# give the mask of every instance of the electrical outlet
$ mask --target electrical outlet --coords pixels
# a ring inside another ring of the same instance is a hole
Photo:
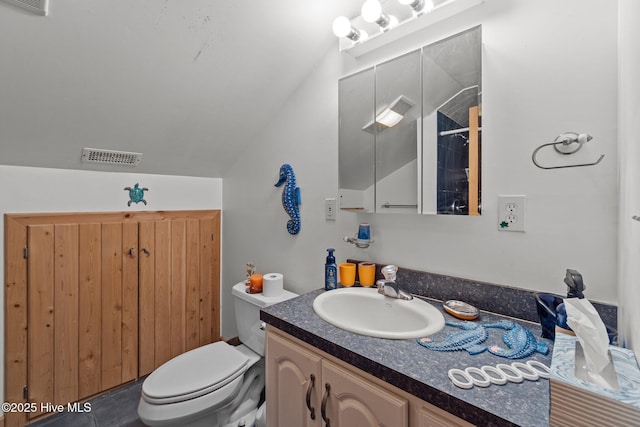
[[[335,221],[336,219],[336,199],[334,198],[326,198],[325,201],[325,220],[331,220]]]
[[[498,196],[498,230],[503,231],[514,231],[525,232],[525,214],[526,196],[522,195],[515,196]]]

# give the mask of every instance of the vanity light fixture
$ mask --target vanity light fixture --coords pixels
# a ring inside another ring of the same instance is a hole
[[[356,58],[417,31],[461,13],[475,6],[482,4],[486,0],[366,0],[361,9],[361,15],[351,19],[342,16],[334,19],[333,28],[334,33],[339,39],[339,52],[347,52]]]
[[[370,23],[376,23],[380,27],[381,31],[386,31],[398,25],[398,21],[396,17],[383,13],[382,6],[378,0],[366,0],[361,9],[361,15],[364,21]]]
[[[378,114],[376,116],[375,121],[370,122],[362,128],[365,131],[372,133],[376,133],[396,125],[403,119],[406,114],[415,104],[409,99],[403,95],[401,95],[388,106]]]
[[[351,22],[347,17],[343,16],[339,16],[334,20],[333,25],[333,31],[336,36],[340,38],[344,37],[349,39],[354,42],[363,41],[367,39],[367,33],[354,27]]]
[[[397,0],[400,4],[408,6],[413,10],[414,15],[418,16],[423,13],[431,11],[434,7],[434,4],[432,0]]]

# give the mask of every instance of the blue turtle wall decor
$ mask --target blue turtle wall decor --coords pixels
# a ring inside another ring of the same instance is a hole
[[[285,211],[291,218],[287,223],[287,230],[290,234],[294,235],[298,234],[301,228],[301,221],[299,209],[299,205],[301,205],[301,199],[300,188],[296,186],[296,178],[292,166],[288,164],[283,164],[280,169],[279,174],[279,179],[275,185],[275,187],[280,187],[286,182],[282,192],[282,204]]]
[[[130,199],[127,203],[130,207],[132,202],[136,203],[136,204],[141,202],[147,205],[147,201],[144,198],[144,192],[150,190],[145,187],[141,188],[137,182],[133,187],[127,187],[123,189],[129,192]]]

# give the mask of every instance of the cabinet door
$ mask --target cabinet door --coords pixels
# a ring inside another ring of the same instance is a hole
[[[173,357],[192,349],[219,340],[219,318],[217,297],[218,291],[219,217],[195,219],[181,219],[140,222],[140,250],[139,298],[140,304],[140,375],[146,375]]]
[[[321,391],[320,385],[321,357],[277,335],[268,332],[266,342],[266,383],[267,427],[321,427],[321,419],[319,411]]]
[[[323,397],[322,408],[326,418],[325,422],[332,427],[408,427],[408,401],[382,388],[377,386],[325,359],[322,364],[322,381]]]
[[[29,402],[64,404],[82,399],[136,378],[137,374],[137,260],[126,255],[125,246],[137,240],[137,229],[121,223],[72,224],[41,224],[27,227],[27,241],[29,252],[27,263],[28,278],[27,295],[28,307],[27,352]],[[133,278],[123,275],[123,271],[134,272]],[[29,413],[30,418],[41,414]]]
[[[439,408],[416,398],[411,401],[412,409],[411,427],[473,427],[473,425]]]

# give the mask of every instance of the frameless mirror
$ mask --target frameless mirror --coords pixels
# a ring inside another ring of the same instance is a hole
[[[368,212],[374,212],[375,170],[375,139],[372,133],[363,131],[363,126],[373,120],[374,92],[374,69],[372,68],[339,80],[339,178],[340,208]]]
[[[481,75],[481,27],[476,27],[423,48],[423,97],[423,137],[422,170],[423,175],[422,212],[427,213],[467,215],[479,215],[481,207],[480,195]]]
[[[384,63],[376,67],[375,101],[376,105],[375,121],[370,122],[365,129],[375,134],[376,167],[375,172],[375,202],[376,212],[403,212],[418,213],[418,147],[421,142],[420,134],[421,98],[421,54],[418,50]]]
[[[339,80],[339,168],[340,208],[372,212],[478,215],[480,211],[481,57],[481,27],[477,27]]]

